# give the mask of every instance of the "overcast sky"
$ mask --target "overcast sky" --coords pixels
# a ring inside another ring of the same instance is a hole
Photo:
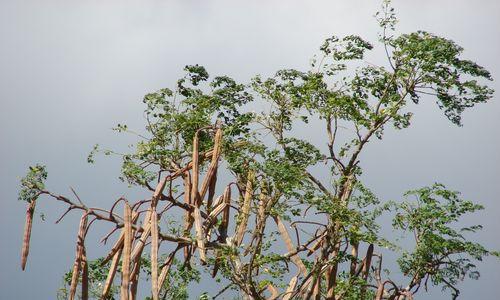
[[[268,75],[281,68],[306,68],[310,59],[324,39],[330,35],[357,34],[376,42],[377,26],[372,16],[380,5],[380,1],[123,1],[10,1],[0,0],[0,299],[54,299],[63,273],[72,265],[78,216],[72,215],[59,225],[52,224],[64,208],[47,201],[38,203],[37,212],[47,214],[47,222],[35,221],[27,272],[20,272],[20,256],[25,206],[16,200],[20,179],[30,165],[40,161],[48,165],[50,189],[67,194],[72,185],[87,202],[105,206],[124,193],[131,198],[136,196],[117,180],[119,160],[99,157],[95,166],[86,164],[86,157],[94,144],[98,143],[121,150],[134,139],[117,136],[110,128],[125,120],[130,127],[141,128],[144,123],[141,98],[145,93],[173,85],[186,64],[202,64],[213,74],[226,74],[244,82],[257,74]],[[388,130],[383,141],[371,143],[362,159],[365,183],[383,199],[396,199],[403,191],[439,181],[462,192],[464,197],[482,203],[487,209],[470,221],[480,221],[486,229],[477,238],[491,248],[500,249],[499,187],[500,173],[500,106],[497,93],[491,103],[480,105],[465,113],[462,128],[451,125],[433,103],[424,103],[417,108],[412,128],[402,131]],[[422,29],[453,39],[465,48],[464,56],[473,59],[490,70],[496,79],[500,78],[500,1],[428,0],[414,1],[400,0],[394,3],[401,21],[398,27],[402,33]],[[500,261],[489,259],[479,266],[483,274],[479,281],[469,281],[462,285],[462,299],[494,299],[498,297]],[[419,295],[420,299],[448,299],[448,295],[437,292],[429,296]],[[500,91],[499,81],[493,81],[493,89]],[[103,254],[94,248],[94,255]]]

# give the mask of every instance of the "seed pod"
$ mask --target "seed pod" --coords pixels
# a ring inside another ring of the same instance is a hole
[[[217,171],[220,154],[221,145],[222,137],[222,129],[219,127],[216,132],[214,139],[214,143],[212,159],[210,165],[208,169],[200,190],[200,199],[204,199],[206,193],[210,185],[214,185],[213,179],[216,178]],[[210,207],[210,205],[207,206]]]
[[[131,246],[132,238],[133,240],[132,233],[131,210],[130,205],[126,201],[124,209],[124,228],[123,226],[124,234],[123,256],[122,261],[122,274],[121,291],[121,295],[120,300],[128,300],[129,298],[130,271]]]
[[[151,236],[152,240],[151,243],[151,265],[152,287],[152,294],[153,300],[158,300],[158,254],[159,241],[158,230],[158,215],[154,207],[151,214]]]
[[[82,260],[81,265],[82,263],[82,276],[81,291],[82,295],[81,299],[83,300],[87,300],[89,299],[88,290],[89,277],[88,270],[88,266],[85,248],[83,250]]]
[[[160,275],[158,279],[158,287],[160,290],[168,274],[174,258],[176,253],[181,247],[179,245],[174,251],[170,253],[161,271]]]
[[[205,245],[205,237],[202,225],[203,223],[200,210],[199,208],[195,206],[194,211],[195,226],[196,232],[197,242],[197,246],[199,251],[200,257],[200,262],[203,264],[207,263],[206,262]]]
[[[193,201],[191,199],[191,191],[192,187],[191,182],[191,176],[189,172],[185,172],[184,181],[184,202],[189,205],[191,205]],[[186,237],[190,235],[190,233],[194,220],[191,211],[186,210],[184,218],[184,228],[183,235]],[[184,259],[186,263],[190,260],[191,255],[188,246],[184,247],[183,246],[184,252]]]
[[[295,277],[292,277],[288,285],[287,290],[286,290],[284,295],[283,296],[283,300],[290,300],[293,294],[293,292],[295,289],[296,285],[298,281],[298,276],[293,276]]]
[[[146,241],[151,233],[151,209],[148,209],[145,216],[143,223],[143,230],[139,239],[135,244],[131,255],[131,261],[134,262],[141,258],[140,257],[144,248]]]
[[[268,299],[269,300],[273,300],[278,299],[279,295],[279,293],[277,289],[271,284],[268,284],[267,287],[268,291],[272,294],[271,295]]]
[[[192,200],[194,205],[199,207],[201,204],[200,195],[198,190],[199,176],[199,154],[198,143],[199,145],[198,131],[194,134],[193,144],[192,165],[193,163],[192,171],[191,194],[191,202]]]
[[[72,278],[70,286],[69,297],[70,300],[74,300],[75,298],[76,290],[81,269],[81,264],[83,256],[84,250],[84,244],[85,234],[87,227],[88,216],[85,212],[81,218],[79,228],[77,240],[76,255],[74,264],[73,269]]]
[[[27,258],[29,253],[30,241],[32,227],[34,211],[35,209],[36,201],[35,199],[28,203],[26,214],[25,227],[24,229],[23,242],[21,258],[21,267],[24,272],[25,268],[27,262]]]
[[[239,221],[238,227],[236,232],[235,241],[236,246],[240,246],[243,240],[247,227],[251,206],[251,201],[253,193],[253,183],[255,176],[254,172],[251,169],[248,174],[245,193],[242,206],[241,211],[238,217]]]
[[[141,264],[141,260],[140,258],[134,262],[134,266],[133,270],[131,274],[131,279],[130,296],[130,300],[136,300],[137,294],[138,282],[140,271]]]
[[[289,234],[285,226],[282,222],[280,218],[277,216],[275,216],[274,219],[278,227],[278,230],[283,240],[284,241],[288,251],[291,252],[295,251],[296,247],[294,246]],[[302,274],[305,276],[308,274],[307,270],[301,259],[298,255],[294,254],[296,255],[291,256],[290,258],[294,264],[298,267]]]
[[[101,300],[106,300],[114,280],[120,258],[122,253],[123,247],[122,247],[117,250],[117,251],[113,256],[109,271],[104,285],[102,293]]]
[[[223,203],[226,203],[223,213],[220,225],[219,226],[219,242],[224,243],[226,242],[228,225],[229,221],[229,217],[231,200],[231,189],[230,185],[228,185],[225,190],[223,196]]]
[[[124,234],[126,233],[122,230],[119,237],[108,254],[101,263],[101,266],[104,266],[107,262],[113,258],[118,251],[119,250],[123,248]],[[137,220],[139,215],[137,212],[134,211],[132,212],[133,216],[132,222],[135,224]]]

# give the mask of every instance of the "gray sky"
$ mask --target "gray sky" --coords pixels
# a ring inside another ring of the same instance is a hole
[[[68,187],[73,186],[87,202],[105,206],[124,193],[131,198],[137,195],[118,182],[119,160],[101,157],[94,166],[86,164],[86,156],[96,142],[120,150],[134,139],[117,135],[109,129],[124,120],[130,127],[141,128],[143,124],[141,99],[145,93],[173,85],[184,65],[197,63],[206,66],[210,74],[226,74],[246,82],[255,74],[268,75],[280,68],[306,68],[310,59],[324,39],[330,35],[359,34],[372,41],[376,40],[377,28],[373,16],[381,1],[105,1],[1,1],[0,5],[0,259],[0,299],[54,299],[63,273],[72,265],[78,216],[73,215],[57,226],[52,223],[63,210],[62,205],[39,202],[38,211],[47,214],[47,222],[35,221],[27,272],[20,272],[20,255],[25,205],[16,201],[20,179],[31,164],[42,162],[48,165],[50,189],[69,195]],[[491,248],[500,249],[498,191],[500,175],[500,106],[497,94],[491,103],[479,106],[465,113],[463,129],[451,125],[432,103],[424,103],[417,108],[412,128],[402,131],[388,130],[383,142],[372,142],[362,159],[365,183],[383,199],[397,199],[402,191],[439,181],[486,206],[486,210],[470,221],[481,221],[485,228],[477,237]],[[496,1],[430,0],[417,1],[400,0],[394,2],[400,19],[399,30],[405,32],[423,29],[452,39],[465,48],[465,57],[474,59],[491,71],[495,79],[500,78],[500,3]],[[479,281],[468,281],[462,285],[463,299],[493,299],[497,296],[500,262],[489,259],[479,266],[483,274]],[[420,299],[446,299],[449,295],[438,293]],[[493,81],[493,89],[500,91],[499,81]]]

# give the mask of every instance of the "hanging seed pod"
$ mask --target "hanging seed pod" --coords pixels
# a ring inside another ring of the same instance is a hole
[[[184,201],[186,204],[191,205],[193,201],[191,199],[191,188],[192,190],[191,181],[191,177],[189,172],[187,171],[184,176]],[[184,228],[183,235],[186,237],[190,235],[190,233],[194,220],[191,211],[186,210],[184,218]],[[191,255],[190,254],[189,247],[185,246],[187,247],[183,247],[184,251],[184,259],[186,263],[190,260]]]
[[[229,221],[230,214],[231,194],[231,188],[229,184],[225,189],[223,196],[223,202],[225,205],[221,221],[219,227],[219,242],[224,243],[226,242],[228,225]]]
[[[203,265],[206,261],[205,249],[204,238],[204,234],[202,226],[203,223],[200,210],[201,202],[200,195],[198,190],[199,174],[199,151],[198,147],[199,142],[198,131],[194,134],[193,145],[193,154],[192,158],[193,166],[192,176],[191,193],[191,201],[193,201],[194,206],[193,215],[195,226],[197,242],[197,247],[199,251],[201,264],[202,263]]]
[[[373,257],[374,245],[370,244],[367,250],[367,251],[366,255],[363,261],[362,274],[362,278],[366,281],[367,281],[371,265],[372,257]],[[361,287],[361,294],[362,298],[364,298],[366,293],[366,286]]]
[[[216,132],[214,139],[214,145],[212,159],[201,187],[200,192],[200,198],[203,200],[210,185],[216,185],[212,181],[216,177],[218,165],[220,155],[222,136],[222,129],[219,127]],[[210,205],[207,206],[210,207]]]
[[[238,217],[239,223],[237,229],[235,238],[235,242],[236,246],[240,246],[243,240],[247,227],[251,206],[251,201],[253,193],[253,183],[255,176],[253,170],[249,170],[248,174],[245,193],[242,206],[241,211]]]
[[[26,211],[26,216],[24,232],[23,239],[23,243],[21,257],[21,267],[24,272],[26,266],[28,254],[29,254],[30,241],[33,219],[33,217],[36,204],[36,200],[35,199],[28,203]]]
[[[115,255],[118,251],[118,250],[123,248],[124,236],[125,232],[122,230],[120,233],[119,237],[108,254],[101,263],[101,266],[103,266],[111,260]],[[137,212],[134,211],[132,212],[133,216],[132,222],[135,224],[137,220],[139,215]]]
[[[350,272],[350,276],[354,276],[357,268],[358,256],[358,254],[359,242],[355,241],[350,245],[352,245],[351,254],[352,258],[351,259]]]
[[[204,223],[205,230],[207,231],[211,229],[212,225],[216,223],[218,215],[222,213],[226,207],[228,205],[225,203],[220,203],[219,205],[215,206],[214,207],[214,208],[210,213]]]
[[[370,244],[367,250],[367,251],[363,264],[362,275],[365,280],[368,278],[368,273],[371,265],[372,257],[373,257],[374,245],[372,244]]]
[[[124,247],[120,248],[119,248],[113,257],[107,277],[104,285],[102,293],[101,300],[103,300],[107,299],[110,290],[113,283],[114,279],[121,256],[123,248]]]
[[[79,228],[77,240],[76,255],[74,264],[73,269],[71,282],[70,286],[69,297],[70,300],[74,300],[78,283],[83,255],[84,249],[84,244],[85,234],[87,227],[88,216],[86,212],[81,218]]]
[[[268,299],[267,297],[268,300],[273,300],[278,299],[279,295],[279,293],[277,289],[271,284],[268,284],[267,287],[268,291],[272,294],[271,295]]]
[[[161,272],[158,278],[158,289],[161,289],[168,274],[174,259],[176,252],[182,247],[178,246],[174,251],[170,253],[165,263],[162,268]]]
[[[153,300],[158,300],[158,292],[159,294],[158,285],[158,249],[159,245],[158,226],[158,216],[155,208],[152,209],[151,216],[151,239],[152,237],[151,246],[151,264],[152,290],[152,294]]]
[[[132,239],[133,239],[132,234],[131,209],[130,205],[126,201],[124,209],[124,228],[123,226],[124,234],[124,244],[123,248],[122,269],[121,295],[120,300],[128,300],[129,298],[130,270],[131,247]]]
[[[194,211],[195,227],[196,231],[197,243],[198,251],[199,249],[200,261],[203,265],[204,264],[206,263],[205,242],[205,237],[203,229],[203,223],[200,210],[199,208],[195,206]]]
[[[88,265],[85,248],[83,250],[82,260],[81,265],[82,263],[82,276],[81,291],[82,297],[81,295],[81,300],[88,300],[89,298],[89,280]]]
[[[198,131],[197,131],[194,136],[193,141],[193,149],[192,160],[193,168],[192,166],[191,198],[192,204],[198,207],[201,205],[201,201],[200,196],[198,189],[199,179],[199,154],[198,143],[199,145]]]
[[[295,247],[285,226],[282,222],[280,218],[277,216],[275,216],[274,219],[277,225],[278,229],[279,232],[289,252],[293,252],[295,249]],[[290,258],[294,264],[298,267],[301,273],[305,276],[308,274],[307,269],[298,255],[294,255],[290,257]]]
[[[140,257],[145,246],[146,242],[146,241],[151,233],[151,209],[148,209],[145,216],[143,223],[143,230],[140,237],[136,243],[135,243],[131,256],[131,261],[134,262],[141,258]]]
[[[384,295],[384,290],[385,292],[384,288],[385,284],[384,283],[380,283],[377,289],[376,296],[375,295],[375,300],[382,300]]]
[[[283,300],[290,300],[296,287],[298,280],[298,275],[297,275],[293,277],[292,277],[285,292],[283,296]]]
[[[139,260],[135,261],[133,270],[131,274],[131,278],[130,297],[129,295],[130,300],[136,300],[137,296],[138,281],[140,272],[141,263],[141,259],[137,259]]]

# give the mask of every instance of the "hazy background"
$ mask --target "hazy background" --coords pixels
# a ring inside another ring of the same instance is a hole
[[[117,135],[109,129],[124,120],[132,128],[143,128],[142,97],[145,93],[174,85],[184,65],[197,63],[206,66],[211,75],[225,74],[246,82],[255,74],[269,75],[280,68],[306,68],[310,59],[324,39],[330,35],[357,34],[376,42],[377,25],[373,17],[381,1],[344,1],[27,1],[0,1],[0,299],[54,299],[63,274],[73,264],[78,215],[71,215],[58,225],[52,224],[64,210],[63,205],[43,200],[37,206],[37,213],[47,214],[46,222],[36,218],[32,235],[31,249],[26,272],[19,270],[25,205],[16,200],[20,179],[26,172],[28,166],[38,162],[46,163],[49,173],[48,188],[68,195],[72,185],[86,202],[106,206],[122,194],[132,199],[139,194],[128,190],[117,179],[120,163],[118,159],[98,157],[96,165],[87,165],[86,157],[95,142],[119,150],[136,139]],[[481,105],[465,113],[463,129],[450,124],[432,102],[417,107],[412,127],[404,131],[387,130],[384,142],[372,142],[362,158],[365,183],[383,199],[398,199],[402,191],[439,181],[463,192],[464,197],[484,204],[487,209],[470,221],[481,222],[486,229],[477,237],[491,248],[500,249],[500,205],[498,200],[500,172],[500,104],[497,95],[490,103]],[[490,70],[496,79],[500,78],[500,1],[395,1],[402,33],[422,29],[453,39],[465,48],[464,56],[476,60]],[[480,265],[482,276],[479,281],[468,281],[462,285],[462,299],[495,299],[498,295],[500,261],[489,259]],[[420,294],[418,299],[448,299],[449,295],[436,291],[429,295]],[[99,250],[89,248],[89,255],[100,255]],[[498,80],[492,86],[500,92]]]

